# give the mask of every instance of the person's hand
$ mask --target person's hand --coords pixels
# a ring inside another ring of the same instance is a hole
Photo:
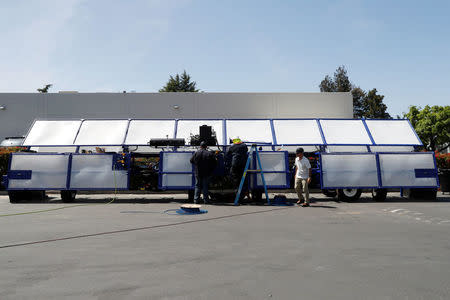
[[[311,178],[310,176],[307,180],[307,184],[310,184],[311,180]]]

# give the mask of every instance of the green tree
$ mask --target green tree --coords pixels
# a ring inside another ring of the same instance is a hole
[[[422,141],[426,149],[432,151],[442,151],[450,146],[450,106],[433,106],[431,107],[427,105],[422,110],[420,107],[412,106],[409,107],[409,112],[403,114],[403,118],[408,118]]]
[[[353,101],[353,116],[356,118],[360,118],[364,117],[364,109],[363,107],[366,96],[366,92],[359,87],[355,87],[351,90]]]
[[[367,93],[359,87],[354,85],[349,79],[345,66],[339,66],[334,73],[333,79],[328,75],[322,80],[319,86],[321,92],[351,92],[353,100],[353,117],[358,118],[391,118],[389,114],[386,112],[387,108],[385,104],[382,101],[384,97],[383,95],[377,95],[377,90],[373,89]]]
[[[48,84],[46,85],[42,88],[36,90],[40,93],[48,93],[49,88],[53,87],[52,86],[52,84]]]
[[[181,75],[177,74],[173,77],[174,76],[170,76],[169,80],[163,88],[158,91],[160,92],[196,92],[200,91],[196,88],[196,83],[195,81],[191,82],[191,77],[184,71]]]
[[[377,89],[375,88],[367,92],[367,93],[363,100],[362,105],[363,117],[367,118],[378,119],[391,119],[391,116],[386,112],[387,106],[383,103],[384,95],[377,95]]]
[[[349,92],[351,91],[353,87],[348,77],[347,72],[345,66],[339,66],[335,72],[333,77],[332,79],[329,75],[325,75],[327,76],[322,81],[319,86],[321,92]]]

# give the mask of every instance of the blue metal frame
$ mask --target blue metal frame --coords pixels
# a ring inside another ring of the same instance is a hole
[[[78,129],[75,136],[72,144],[75,145],[75,142],[77,138],[82,126],[84,122],[84,118],[83,120],[82,118]],[[126,139],[126,136],[125,137]]]
[[[125,142],[127,138],[128,132],[130,125],[132,119],[128,119],[128,121],[124,137],[122,143],[122,145],[125,145]]]
[[[158,188],[162,190],[191,190],[195,188],[195,168],[193,164],[192,167],[191,172],[164,172],[163,155],[168,154],[189,153],[193,154],[195,152],[189,151],[178,151],[174,152],[160,152],[159,168],[158,177]],[[190,174],[192,177],[191,186],[163,186],[162,183],[162,176],[165,174]]]
[[[18,152],[14,153],[10,153],[10,156],[8,164],[8,172],[14,170],[11,170],[11,166],[13,158],[13,156],[17,156],[34,155],[32,156],[48,155],[57,156],[55,155],[62,156],[67,156],[70,154],[62,153],[33,153],[21,152]],[[7,181],[8,185],[4,187],[7,189],[5,190],[12,191],[28,191],[33,190],[31,191],[51,190],[66,190],[66,188],[10,188],[9,185],[9,178]],[[67,178],[66,180],[66,185],[67,183]]]
[[[68,175],[69,179],[71,177],[72,161],[73,156],[111,156],[112,162],[111,170],[116,171],[122,171],[126,170],[127,172],[127,187],[125,188],[118,188],[114,187],[108,188],[72,188],[68,186],[67,190],[88,191],[112,191],[110,190],[124,191],[129,190],[130,184],[130,169],[127,165],[126,169],[120,170],[114,168],[113,165],[115,164],[116,156],[115,154],[107,153],[87,153],[89,154],[81,153],[71,153],[67,155],[71,156],[70,162],[70,166],[68,170]]]
[[[178,119],[175,119],[174,126],[174,133],[173,138],[176,138],[177,137],[178,125]]]
[[[66,184],[66,189],[68,190],[70,187],[71,178],[72,164],[72,158],[73,158],[72,154],[69,154],[68,163],[67,173]]]
[[[323,145],[327,145],[327,143],[324,135],[323,130],[321,126],[320,121],[319,119],[315,119],[318,126],[319,130],[323,143]]]
[[[319,167],[320,179],[320,185],[321,189],[355,189],[378,188],[384,188],[382,189],[391,188],[439,188],[439,180],[437,174],[437,168],[435,156],[433,152],[378,152],[376,153],[319,153],[320,169]],[[324,187],[323,182],[323,172],[322,155],[375,155],[377,167],[378,186],[344,186],[328,187]],[[436,177],[432,177],[436,179],[436,186],[393,186],[383,185],[381,174],[381,170],[379,156],[384,154],[403,155],[432,155],[434,162],[434,169],[436,173]]]
[[[222,120],[223,124],[222,122],[223,126],[222,124],[223,128],[223,147],[226,147],[227,143],[227,132],[226,119],[224,119]]]
[[[360,120],[362,121],[362,122],[370,139],[372,143],[372,145],[375,145],[376,144],[370,131],[366,123],[364,118]]]
[[[435,176],[436,182],[436,186],[383,186],[383,188],[407,188],[405,189],[414,188],[439,188],[439,181],[437,169],[437,166],[434,152],[380,152],[376,154],[380,154],[381,155],[386,154],[390,154],[399,155],[397,154],[406,155],[430,155],[433,157],[434,167],[434,168],[436,172],[436,178]]]
[[[378,183],[378,187],[382,187],[383,185],[381,173],[381,167],[380,163],[379,154],[377,153],[375,153],[376,162],[377,174]]]
[[[129,168],[127,168],[127,188],[114,188],[116,187],[108,188],[70,188],[71,177],[72,163],[72,159],[74,155],[90,155],[88,156],[97,155],[104,155],[111,156],[112,162],[114,163],[115,158],[114,154],[104,153],[94,153],[90,154],[74,153],[22,153],[18,152],[16,153],[11,153],[10,158],[8,164],[8,171],[12,170],[11,169],[11,165],[13,156],[25,155],[42,156],[46,155],[59,156],[68,156],[68,163],[66,177],[66,184],[65,188],[9,188],[9,185],[4,187],[8,190],[52,190],[77,190],[82,191],[80,190],[93,191],[101,191],[122,190],[129,190],[130,182],[130,175]]]
[[[376,144],[374,141],[374,146],[423,146],[423,144],[416,132],[410,121],[411,120],[404,118],[406,119],[365,119],[363,120],[376,121],[407,121],[407,122],[410,126],[411,129],[415,135],[419,143],[417,144]]]
[[[272,142],[273,140],[272,146],[272,150],[275,151],[275,145],[279,144],[277,142],[276,133],[275,135],[275,130],[274,126],[273,119],[270,119],[270,124],[272,136]]]
[[[289,155],[288,151],[259,151],[258,149],[258,153],[284,153],[285,167],[285,171],[269,171],[263,170],[264,174],[268,174],[283,173],[286,175],[286,185],[268,185],[266,181],[266,185],[269,190],[270,189],[289,189],[290,187],[290,173],[291,175],[289,168]],[[253,184],[253,188],[260,189],[265,187],[262,185],[258,185],[257,182],[257,177],[259,173],[251,173],[251,179]],[[256,154],[257,153],[253,152],[252,157],[252,162],[254,167],[257,168],[257,159]]]

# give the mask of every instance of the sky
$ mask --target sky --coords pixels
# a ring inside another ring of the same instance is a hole
[[[187,71],[200,89],[206,92],[318,92],[320,82],[327,74],[332,75],[338,66],[344,65],[352,82],[365,90],[376,88],[382,94],[389,113],[394,116],[407,112],[410,105],[450,105],[450,1],[371,1],[345,0],[341,1],[191,0],[63,0],[21,1],[0,1],[0,92],[34,92],[48,83],[53,84],[50,93],[66,90],[84,92],[118,92],[122,91],[157,92],[167,81],[170,75]]]

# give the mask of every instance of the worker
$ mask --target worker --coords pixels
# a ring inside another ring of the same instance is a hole
[[[298,199],[297,204],[301,204],[304,208],[310,206],[309,192],[308,185],[311,181],[311,166],[309,161],[304,155],[304,149],[300,147],[296,149],[295,169],[295,189],[297,193]],[[306,195],[303,197],[303,193]],[[304,199],[304,203],[302,203]]]
[[[217,159],[213,152],[207,150],[207,145],[203,140],[200,144],[200,149],[194,153],[190,160],[190,161],[195,167],[196,182],[195,186],[194,199],[194,203],[198,203],[200,199],[200,194],[203,193],[203,200],[204,204],[209,203],[209,197],[208,193],[209,185],[213,172],[216,167],[217,163]]]
[[[242,142],[239,138],[235,138],[237,139],[233,139],[233,144],[227,151],[225,159],[226,163],[230,170],[231,179],[236,193],[237,193],[243,174],[246,164],[248,157],[248,148],[246,144]],[[242,190],[240,196],[239,201],[242,201],[247,194],[248,196],[248,178],[246,178],[244,182]]]

